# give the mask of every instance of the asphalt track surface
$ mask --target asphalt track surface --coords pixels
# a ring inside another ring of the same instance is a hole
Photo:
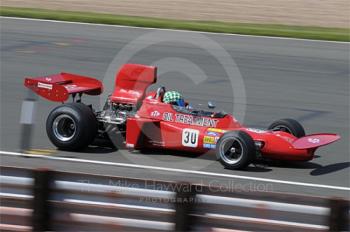
[[[56,151],[46,136],[45,123],[47,115],[57,104],[40,99],[37,104],[35,120],[36,125],[32,139],[33,149],[50,149],[48,157],[61,157],[67,160],[21,157],[1,154],[0,159],[2,165],[26,167],[48,167],[60,170],[144,178],[153,178],[167,180],[182,180],[205,184],[222,185],[234,189],[278,191],[326,196],[349,197],[349,43],[340,43],[300,40],[213,34],[121,27],[76,24],[1,18],[1,151],[18,151],[21,128],[19,123],[21,104],[27,93],[23,85],[23,77],[28,76],[41,76],[65,71],[95,77],[102,80],[112,79],[105,83],[107,89],[112,88],[113,78],[107,71],[108,67],[116,71],[118,67],[109,66],[112,61],[129,42],[146,35],[136,42],[141,46],[157,40],[161,37],[174,39],[171,41],[162,41],[140,50],[128,62],[159,65],[158,85],[163,85],[170,89],[179,89],[193,106],[205,105],[208,100],[214,100],[218,108],[230,112],[236,107],[246,106],[245,114],[241,111],[237,116],[243,118],[245,125],[263,128],[268,126],[273,120],[289,117],[299,120],[306,129],[307,133],[326,132],[338,133],[342,136],[342,140],[318,150],[315,159],[310,162],[288,164],[275,162],[267,163],[267,167],[250,167],[245,171],[226,170],[215,160],[213,154],[207,154],[198,157],[178,152],[165,152],[159,151],[137,152],[117,151],[112,149],[92,146],[82,152],[68,152]],[[231,65],[230,61],[224,64],[217,61],[224,55],[216,50],[211,50],[209,40],[220,45],[233,59],[239,69],[244,85],[224,72],[223,65]],[[245,89],[246,98],[234,95],[232,85],[238,84],[240,89]],[[84,101],[94,104],[97,109],[103,100],[98,97],[86,97]],[[197,34],[205,37],[209,41],[180,41]],[[120,163],[141,165],[137,167],[122,167],[111,163]],[[159,170],[139,168],[144,165],[164,168]],[[188,173],[171,170],[165,168],[197,171]],[[186,64],[195,64],[203,73],[198,72],[193,66]],[[268,179],[264,182],[253,180],[256,178]],[[346,189],[336,189],[331,186],[340,186]],[[269,179],[280,180],[276,182],[268,182]],[[251,178],[244,180],[238,176]],[[216,175],[205,175],[212,172]],[[104,161],[99,163],[93,161]]]

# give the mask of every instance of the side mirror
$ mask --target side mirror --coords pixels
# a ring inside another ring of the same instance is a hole
[[[214,103],[210,101],[208,103],[208,108],[210,109],[214,109],[216,107]]]

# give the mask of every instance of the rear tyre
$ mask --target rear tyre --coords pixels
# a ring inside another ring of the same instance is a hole
[[[57,107],[51,111],[47,119],[46,126],[47,135],[52,143],[58,148],[64,150],[78,150],[82,149],[86,147],[92,143],[97,133],[98,127],[97,121],[95,116],[91,109],[87,106],[81,103],[68,103]]]
[[[268,128],[268,130],[277,131],[281,131],[286,132],[293,135],[298,138],[306,136],[305,135],[305,131],[302,125],[297,121],[293,119],[281,119],[272,123]]]
[[[256,150],[254,142],[250,135],[245,132],[241,131],[232,131],[224,134],[219,140],[216,147],[216,154],[217,158],[222,165],[226,168],[231,169],[243,169],[247,167],[254,159],[256,154]]]

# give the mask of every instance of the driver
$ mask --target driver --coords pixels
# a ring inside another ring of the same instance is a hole
[[[184,99],[180,93],[176,91],[166,91],[163,98],[163,102],[166,103],[182,107],[185,107],[186,105]]]

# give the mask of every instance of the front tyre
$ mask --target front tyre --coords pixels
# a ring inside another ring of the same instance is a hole
[[[282,131],[293,135],[298,138],[304,137],[305,135],[305,131],[302,125],[297,121],[293,119],[281,119],[272,123],[268,128],[268,130],[277,131]]]
[[[68,103],[57,107],[51,111],[47,119],[46,128],[47,134],[51,142],[58,148],[64,150],[79,150],[84,148],[91,144],[95,137],[97,133],[98,126],[97,121],[94,114],[91,109],[87,106],[81,103]]]
[[[256,150],[254,142],[250,135],[245,132],[241,131],[232,131],[224,134],[219,140],[216,147],[216,154],[217,158],[224,167],[230,169],[243,169],[247,167],[254,159],[256,154]]]

